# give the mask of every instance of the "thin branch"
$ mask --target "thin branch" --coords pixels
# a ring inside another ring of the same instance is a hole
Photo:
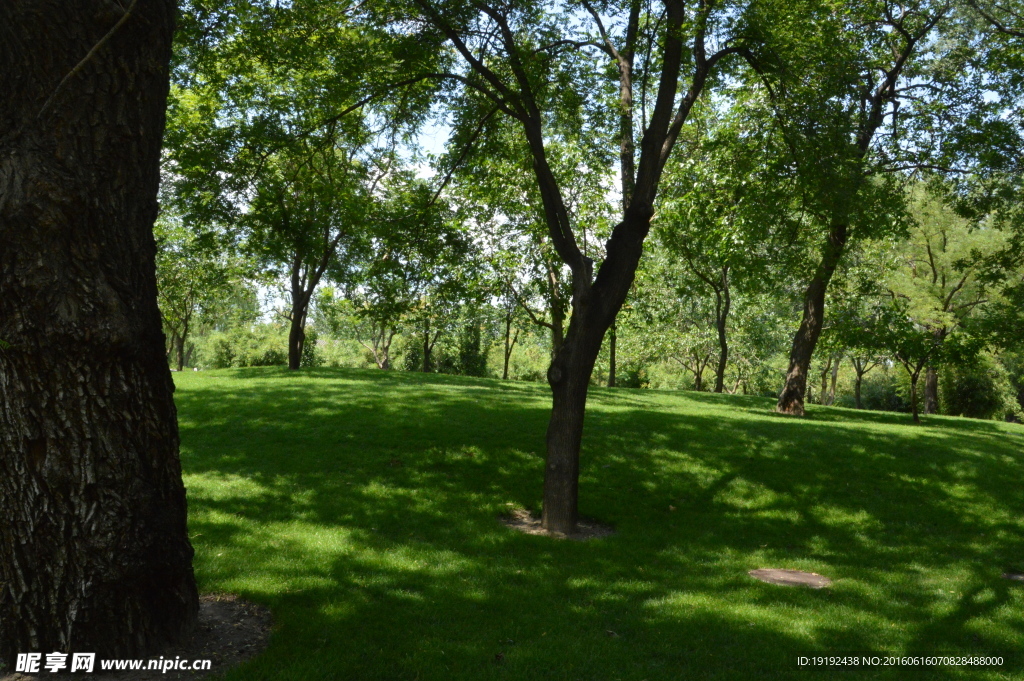
[[[37,115],[37,119],[41,119],[47,109],[55,99],[67,82],[82,70],[86,64],[112,37],[130,17],[137,3],[137,0],[132,0],[132,2],[112,28],[96,43],[76,66],[72,70],[67,73],[44,103]]]

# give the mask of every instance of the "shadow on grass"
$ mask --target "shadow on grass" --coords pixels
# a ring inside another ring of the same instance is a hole
[[[178,393],[198,574],[205,587],[230,588],[273,606],[281,628],[267,654],[234,678],[684,679],[822,678],[821,672],[796,667],[796,656],[845,652],[1009,654],[1024,640],[1021,589],[998,577],[1023,556],[1021,434],[979,438],[971,428],[907,428],[881,419],[768,419],[756,398],[737,400],[733,413],[704,411],[700,405],[728,408],[736,398],[653,395],[673,404],[653,404],[647,395],[596,390],[588,418],[581,481],[581,513],[616,524],[618,535],[584,544],[515,534],[494,520],[509,504],[538,509],[548,392],[541,386],[386,372],[305,372],[247,371],[196,380]],[[837,580],[825,591],[790,590],[753,581],[745,571],[768,566],[814,570]],[[983,670],[929,669],[927,679],[983,678]],[[855,678],[907,678],[905,670],[859,669]]]

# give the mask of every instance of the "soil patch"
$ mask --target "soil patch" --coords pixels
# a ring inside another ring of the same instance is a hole
[[[13,673],[0,677],[0,681],[17,681],[89,679],[93,681],[149,681],[183,679],[197,679],[220,674],[262,652],[266,647],[272,625],[271,613],[267,608],[246,601],[232,594],[208,594],[201,596],[197,630],[192,639],[187,645],[163,651],[162,656],[167,661],[179,657],[184,660],[211,660],[210,669],[197,671],[169,670],[165,673],[158,670],[116,671],[101,671],[98,657],[93,673],[50,673],[41,666],[38,674]],[[146,657],[143,666],[150,660],[160,659],[161,654]],[[44,652],[42,662],[47,661]],[[67,659],[70,668],[70,655]]]
[[[750,576],[761,581],[774,584],[789,586],[803,586],[818,589],[829,586],[833,580],[818,574],[795,570],[766,568],[748,571]]]
[[[563,539],[567,538],[572,540],[581,541],[606,537],[616,533],[613,527],[592,520],[583,518],[578,520],[576,531],[568,535],[558,532],[550,532],[541,526],[541,518],[523,509],[514,509],[500,516],[499,520],[508,527],[527,534],[548,536]]]
[[[1012,573],[1008,572],[1003,574],[1002,577],[1005,579],[1016,581],[1024,582],[1024,574],[1018,573]]]

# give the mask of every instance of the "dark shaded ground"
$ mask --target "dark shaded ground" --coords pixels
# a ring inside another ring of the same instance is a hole
[[[165,673],[159,669],[135,671],[100,671],[100,662],[97,658],[94,673],[51,673],[43,670],[38,674],[15,673],[0,677],[0,681],[26,681],[40,679],[90,679],[94,681],[149,681],[172,679],[197,679],[221,674],[256,655],[266,648],[272,625],[271,612],[265,607],[248,602],[230,594],[207,594],[200,597],[199,628],[188,646],[173,649],[146,659],[173,659],[178,657],[191,661],[209,659],[211,663],[209,670],[195,671],[169,670]]]

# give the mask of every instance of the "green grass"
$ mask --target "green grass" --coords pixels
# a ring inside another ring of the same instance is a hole
[[[183,463],[190,504],[190,527],[201,591],[231,591],[271,607],[277,625],[266,654],[228,674],[229,679],[478,680],[563,680],[1024,678],[1024,584],[1000,578],[1006,570],[1024,570],[1024,427],[933,416],[916,428],[905,415],[813,407],[805,420],[775,416],[769,400],[693,393],[596,389],[591,392],[582,457],[580,513],[616,526],[615,536],[583,543],[517,534],[495,518],[511,506],[539,509],[549,397],[544,385],[378,371],[249,369],[176,374]],[[796,656],[845,653],[1003,655],[1003,670],[964,667],[833,670],[797,668]],[[746,574],[758,567],[796,568],[833,577],[833,587],[819,591],[762,584]]]

